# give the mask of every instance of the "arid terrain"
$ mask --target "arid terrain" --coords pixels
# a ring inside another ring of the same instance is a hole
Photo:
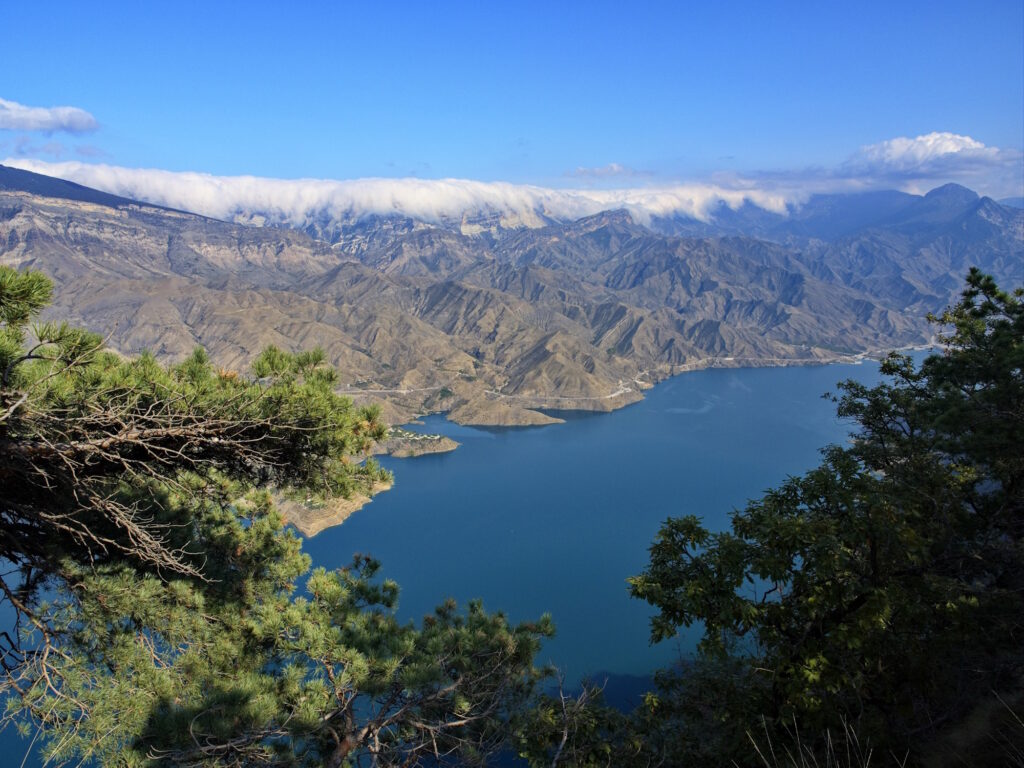
[[[1024,255],[1024,214],[951,184],[923,196],[887,193],[815,198],[788,217],[728,208],[712,222],[675,219],[638,224],[626,211],[609,211],[573,221],[429,223],[399,216],[310,223],[306,230],[223,221],[132,201],[29,172],[0,167],[0,263],[37,268],[51,276],[58,287],[50,316],[109,333],[109,345],[127,354],[149,349],[164,360],[179,360],[200,344],[226,369],[241,370],[270,343],[289,350],[321,346],[341,374],[342,390],[359,402],[380,403],[390,423],[404,423],[420,413],[443,411],[460,424],[521,425],[551,423],[550,409],[612,410],[641,398],[644,389],[667,376],[704,367],[808,364],[927,343],[932,336],[925,315],[942,309],[957,291],[969,266],[977,265],[1005,280],[1020,280]]]

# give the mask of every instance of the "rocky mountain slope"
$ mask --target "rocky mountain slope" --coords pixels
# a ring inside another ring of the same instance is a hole
[[[546,423],[545,409],[609,410],[634,401],[650,383],[673,373],[707,366],[805,363],[923,343],[930,337],[924,314],[941,309],[958,290],[968,266],[979,265],[1007,282],[1024,283],[1024,214],[959,187],[943,187],[923,197],[891,193],[813,201],[799,218],[774,220],[760,208],[744,223],[742,208],[719,231],[700,238],[668,234],[671,221],[641,227],[625,211],[608,211],[573,222],[533,221],[530,228],[467,228],[466,221],[436,225],[401,217],[372,217],[324,225],[317,233],[225,222],[116,197],[58,180],[0,166],[0,263],[37,267],[53,277],[58,288],[52,314],[110,334],[111,345],[127,353],[147,348],[167,359],[179,359],[200,343],[226,368],[242,368],[267,343],[291,349],[320,345],[339,369],[347,391],[359,399],[385,402],[389,419],[398,423],[426,410],[447,410],[456,421],[480,424]]]

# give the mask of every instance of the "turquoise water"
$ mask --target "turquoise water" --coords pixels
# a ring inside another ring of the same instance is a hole
[[[396,580],[403,588],[399,609],[403,617],[417,619],[449,595],[463,602],[480,597],[488,609],[505,611],[513,620],[532,619],[548,611],[554,618],[558,636],[545,644],[538,661],[558,664],[570,682],[587,675],[608,676],[621,687],[637,689],[650,672],[690,653],[697,639],[693,632],[653,647],[648,644],[649,607],[629,598],[625,578],[644,570],[648,547],[667,516],[696,513],[713,529],[727,528],[729,512],[774,485],[817,464],[822,446],[847,440],[850,426],[834,417],[834,404],[821,398],[847,377],[871,384],[879,379],[876,363],[858,365],[705,371],[685,374],[657,385],[643,401],[611,414],[574,415],[563,425],[514,429],[463,428],[434,415],[412,430],[447,434],[463,444],[454,453],[381,461],[396,474],[395,486],[343,523],[305,542],[315,564],[334,568],[350,562],[353,552],[369,553],[382,561],[382,575]],[[9,730],[0,735],[0,747],[20,758],[26,746]]]

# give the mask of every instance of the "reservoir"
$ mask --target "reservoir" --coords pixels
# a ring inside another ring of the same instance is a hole
[[[779,483],[816,465],[822,446],[848,441],[851,425],[836,418],[834,404],[821,396],[846,378],[872,384],[880,379],[876,362],[859,365],[748,369],[715,369],[678,375],[647,391],[645,400],[610,414],[569,414],[566,423],[542,427],[493,429],[463,427],[432,415],[410,429],[448,435],[462,444],[455,452],[404,459],[383,458],[382,463],[395,472],[395,485],[342,524],[304,542],[315,566],[342,567],[359,551],[382,561],[381,577],[394,579],[401,586],[400,617],[417,620],[446,598],[481,599],[488,610],[505,612],[514,622],[552,614],[558,634],[543,646],[537,662],[558,665],[570,684],[588,675],[608,684],[609,701],[625,702],[641,690],[651,672],[687,656],[697,643],[699,628],[652,647],[648,641],[648,621],[653,609],[629,597],[626,578],[646,568],[647,550],[666,517],[695,513],[716,531],[729,527],[729,513]],[[9,729],[0,734],[0,747],[20,760],[29,745]],[[42,762],[34,754],[23,765],[36,767]]]
[[[554,662],[571,681],[588,675],[643,676],[693,651],[697,629],[652,647],[648,642],[650,607],[629,597],[626,578],[644,570],[650,545],[666,517],[696,513],[714,530],[728,528],[730,512],[777,484],[818,464],[821,447],[848,440],[851,425],[836,418],[834,403],[821,397],[847,377],[871,384],[880,378],[875,361],[858,365],[747,369],[713,369],[677,376],[647,391],[645,400],[610,414],[569,415],[565,424],[540,427],[491,429],[463,427],[432,415],[410,429],[448,435],[462,444],[455,452],[381,461],[395,473],[395,486],[338,526],[305,542],[315,564],[334,568],[348,563],[355,552],[370,554],[382,562],[381,574],[401,585],[399,612],[403,618],[417,620],[448,596],[462,603],[478,597],[489,611],[502,610],[515,622],[552,614],[558,634],[542,648],[538,663]]]

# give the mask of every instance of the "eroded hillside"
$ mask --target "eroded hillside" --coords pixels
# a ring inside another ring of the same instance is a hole
[[[22,171],[0,168],[0,261],[42,269],[58,284],[52,315],[110,334],[110,345],[129,354],[146,348],[167,359],[179,359],[200,344],[225,368],[241,369],[268,343],[291,350],[321,345],[355,399],[384,402],[388,419],[398,423],[424,411],[446,410],[455,421],[479,424],[531,424],[551,421],[545,409],[610,410],[636,400],[654,380],[699,367],[806,363],[928,342],[925,314],[943,307],[971,264],[1012,278],[1022,261],[1022,214],[985,199],[946,192],[937,199],[913,198],[894,220],[829,240],[786,233],[775,241],[736,235],[695,238],[655,233],[616,210],[568,223],[535,222],[535,227],[465,234],[466,224],[447,228],[399,218],[368,218],[330,229],[331,243],[294,230],[230,223],[126,200]]]

